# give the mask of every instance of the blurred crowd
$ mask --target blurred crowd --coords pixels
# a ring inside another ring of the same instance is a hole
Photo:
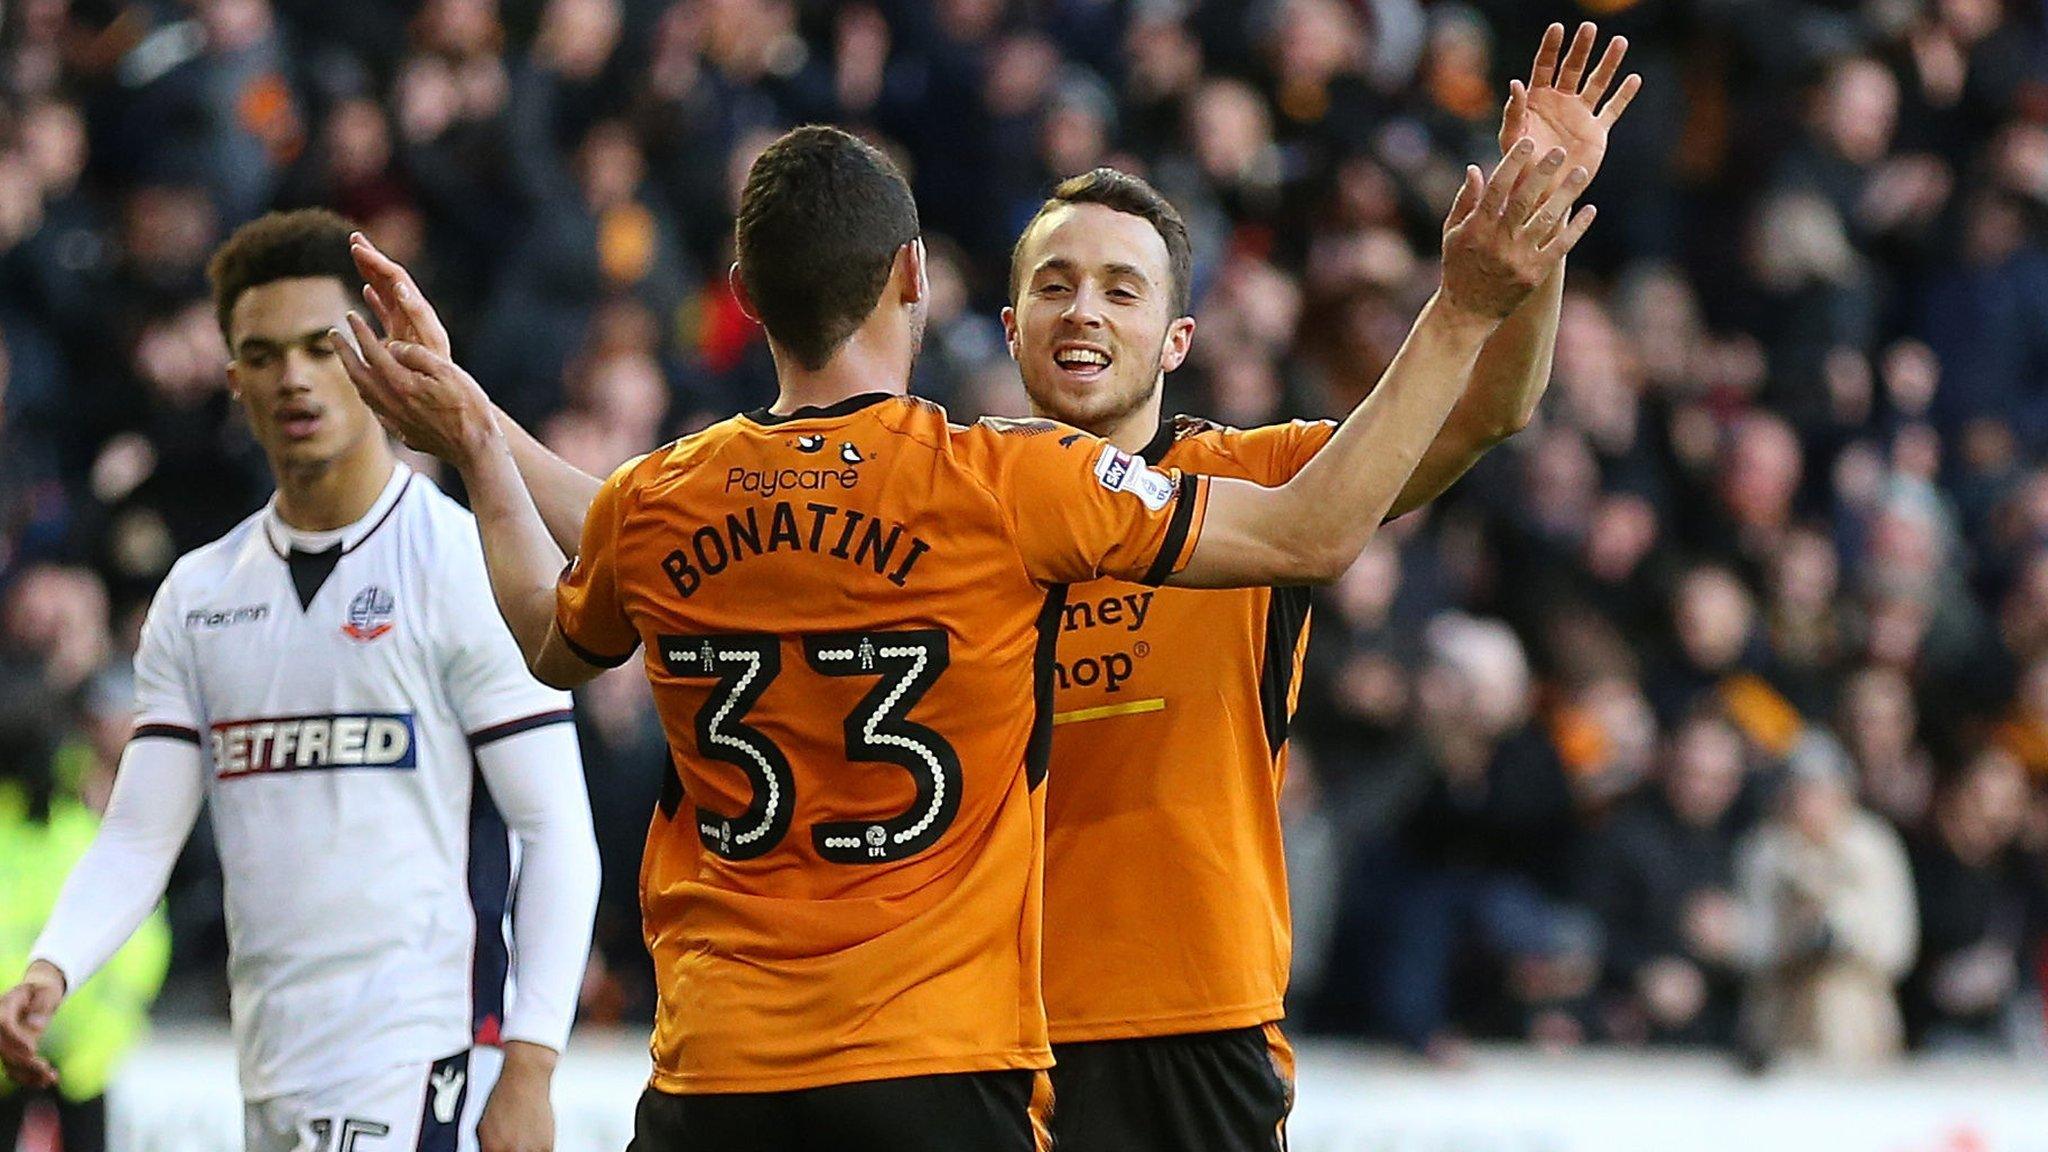
[[[998,322],[1008,247],[1053,180],[1107,162],[1148,176],[1187,216],[1197,257],[1195,354],[1169,381],[1167,407],[1241,425],[1344,413],[1372,387],[1434,281],[1436,231],[1465,162],[1491,163],[1501,100],[1549,21],[1596,16],[1646,78],[1591,196],[1602,217],[1572,262],[1551,390],[1535,421],[1436,505],[1394,523],[1318,605],[1288,790],[1299,932],[1294,1028],[1381,1037],[1453,1061],[1467,1040],[1710,1045],[1759,1061],[1790,1052],[1879,1061],[1904,1050],[2039,1050],[2048,870],[2048,17],[2024,0],[1129,0],[17,0],[0,8],[0,696],[45,703],[74,765],[41,788],[102,795],[126,724],[128,657],[146,600],[175,557],[228,529],[267,497],[265,466],[224,393],[224,351],[201,274],[212,245],[270,207],[332,205],[418,274],[479,379],[568,459],[600,474],[636,451],[773,396],[772,365],[724,283],[737,183],[779,130],[809,120],[853,126],[895,153],[916,185],[932,254],[933,314],[914,386],[963,417],[1025,411]],[[641,1021],[652,1003],[633,892],[641,836],[666,760],[642,677],[628,668],[583,692],[579,717],[608,878],[584,1019]],[[170,1013],[220,1010],[219,876],[203,829],[172,878]],[[19,843],[35,809],[0,806],[0,836]]]

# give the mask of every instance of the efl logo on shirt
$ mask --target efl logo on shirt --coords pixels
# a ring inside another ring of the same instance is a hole
[[[298,716],[219,723],[212,726],[211,737],[218,778],[227,779],[251,774],[352,768],[409,770],[417,768],[415,717],[409,713],[365,713],[359,714]]]
[[[1095,474],[1102,486],[1111,491],[1133,494],[1152,511],[1162,510],[1173,496],[1174,484],[1172,479],[1142,463],[1112,444],[1105,443],[1094,467]]]

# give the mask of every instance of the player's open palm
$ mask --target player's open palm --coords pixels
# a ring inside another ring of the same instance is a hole
[[[1604,161],[1610,131],[1641,88],[1641,75],[1629,74],[1616,89],[1614,82],[1629,45],[1624,37],[1612,37],[1597,64],[1587,71],[1598,33],[1594,23],[1581,23],[1568,50],[1564,49],[1565,30],[1563,24],[1552,24],[1546,31],[1533,63],[1528,82],[1512,81],[1498,140],[1504,155],[1519,139],[1530,138],[1541,155],[1556,147],[1564,149],[1571,164],[1585,169],[1589,183]]]
[[[460,466],[498,435],[492,405],[472,376],[446,356],[415,342],[379,339],[359,313],[349,313],[350,337],[335,340],[338,355],[359,393],[385,426],[411,447]]]
[[[1446,222],[1443,240],[1443,297],[1455,307],[1494,318],[1505,318],[1547,279],[1590,226],[1595,210],[1589,205],[1573,213],[1573,205],[1590,178],[1586,168],[1566,165],[1566,151],[1556,147],[1540,157],[1533,142],[1525,138],[1514,145],[1489,177],[1470,166]]]
[[[0,997],[0,1063],[9,1078],[25,1087],[40,1089],[52,1088],[58,1081],[58,1071],[36,1050],[63,996],[62,978],[43,974],[37,965],[32,967],[22,981]]]

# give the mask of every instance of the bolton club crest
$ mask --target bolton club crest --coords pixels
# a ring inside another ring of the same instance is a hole
[[[360,642],[373,641],[392,630],[395,601],[391,593],[379,586],[371,585],[358,592],[350,602],[342,632]]]

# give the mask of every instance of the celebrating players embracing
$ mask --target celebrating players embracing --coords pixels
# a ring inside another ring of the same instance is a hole
[[[548,531],[578,516],[539,510],[482,388],[444,354],[445,339],[401,271],[357,244],[401,339],[380,343],[359,317],[343,362],[366,398],[409,442],[455,463],[473,496],[500,611],[543,681],[575,685],[642,649],[678,774],[649,835],[641,898],[660,989],[653,1080],[639,1107],[635,1148],[776,1152],[829,1145],[844,1152],[1033,1148],[1049,1053],[1039,983],[1041,820],[1054,634],[1066,585],[1101,578],[1228,588],[1335,578],[1370,538],[1458,397],[1485,340],[1585,232],[1591,212],[1568,213],[1578,184],[1518,146],[1489,179],[1472,169],[1446,224],[1446,281],[1377,390],[1283,488],[1155,470],[1107,441],[1046,420],[953,426],[935,405],[903,395],[923,328],[928,291],[915,208],[901,174],[875,149],[837,130],[809,127],[784,135],[754,163],[741,199],[735,284],[767,330],[782,393],[774,407],[733,418],[621,466],[590,501],[573,567]],[[856,473],[850,486],[814,497],[726,487],[731,473],[808,467],[829,453]]]

